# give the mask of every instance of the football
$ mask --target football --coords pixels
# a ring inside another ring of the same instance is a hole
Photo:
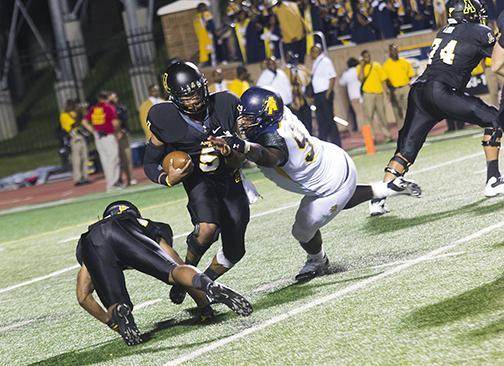
[[[163,158],[162,165],[164,171],[168,173],[169,163],[170,165],[170,160],[173,160],[173,167],[177,169],[181,169],[186,165],[187,161],[191,161],[191,157],[186,152],[180,151],[173,151],[168,154]],[[191,166],[193,165],[191,162]]]

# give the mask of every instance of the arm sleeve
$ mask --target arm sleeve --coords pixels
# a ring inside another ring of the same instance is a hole
[[[502,11],[499,16],[497,20],[497,24],[499,31],[500,35],[499,40],[498,42],[501,47],[504,48],[504,38],[502,35],[502,34],[504,31],[504,11]]]
[[[162,160],[165,155],[165,146],[158,146],[149,141],[147,145],[145,150],[144,161],[144,171],[146,175],[152,182],[163,185],[167,185],[166,180],[167,175],[162,169],[161,165]]]
[[[284,166],[287,162],[289,157],[288,148],[286,143],[283,137],[281,137],[276,131],[269,133],[265,133],[259,136],[255,142],[259,144],[264,147],[270,147],[275,148],[281,151],[285,157],[279,166]]]
[[[493,31],[489,28],[485,26],[481,26],[480,39],[481,54],[485,57],[491,57],[494,45],[495,45],[496,39],[494,34]],[[502,42],[499,38],[499,45],[503,46],[502,45],[501,42]]]

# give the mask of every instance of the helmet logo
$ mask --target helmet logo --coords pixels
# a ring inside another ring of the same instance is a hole
[[[131,207],[129,207],[125,205],[120,205],[118,206],[118,210],[117,214],[123,214],[121,213],[129,209]]]
[[[273,96],[269,96],[267,100],[265,102],[265,110],[268,116],[269,115],[273,115],[273,112],[278,111],[277,103],[274,97]]]
[[[464,0],[464,8],[463,13],[465,14],[469,14],[476,13],[476,9],[474,5],[472,4],[471,0]]]
[[[168,75],[168,74],[166,71],[163,75],[162,81],[163,87],[166,91],[169,91],[170,90],[167,83]]]

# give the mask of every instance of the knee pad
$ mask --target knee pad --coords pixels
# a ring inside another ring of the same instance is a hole
[[[394,157],[389,161],[391,162],[393,161],[403,166],[404,170],[402,173],[399,172],[395,169],[389,166],[385,167],[384,171],[393,175],[397,177],[400,177],[404,175],[409,169],[409,167],[410,163],[405,159],[398,155],[394,155]]]
[[[482,146],[485,147],[496,147],[500,148],[501,144],[501,142],[496,140],[499,140],[502,136],[502,130],[497,128],[485,128],[484,133],[484,137],[489,136],[490,136],[490,139],[486,141],[482,141]]]
[[[188,236],[186,242],[191,251],[196,255],[201,257],[218,238],[221,230],[217,228],[212,238],[205,243],[201,243],[197,240],[200,233],[200,228],[199,224],[196,224],[193,231]]]

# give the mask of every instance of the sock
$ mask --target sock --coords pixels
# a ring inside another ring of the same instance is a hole
[[[199,290],[206,292],[207,289],[209,284],[213,283],[213,282],[206,274],[202,273],[198,273],[193,277],[192,282],[192,287],[193,287]]]
[[[220,275],[215,271],[209,267],[204,271],[204,274],[211,280],[216,280]]]
[[[373,194],[373,200],[379,200],[388,196],[388,192],[387,187],[388,183],[382,181],[380,182],[372,183],[371,186]]]
[[[314,259],[321,262],[325,255],[325,250],[324,252],[323,246],[320,251],[316,254],[308,254],[308,256],[310,259]]]
[[[500,174],[498,166],[498,160],[489,160],[491,161],[487,161],[487,182],[490,178],[495,177],[497,178],[500,177]]]

